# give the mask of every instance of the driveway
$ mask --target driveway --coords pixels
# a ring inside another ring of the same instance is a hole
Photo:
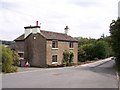
[[[2,84],[3,88],[117,88],[116,72],[115,71],[113,66],[115,65],[114,61],[109,59],[107,62],[104,60],[101,62],[96,63],[92,63],[92,65],[86,65],[74,67],[61,68],[45,69],[38,68],[35,70],[29,71],[25,71],[13,74],[4,74],[2,78]]]

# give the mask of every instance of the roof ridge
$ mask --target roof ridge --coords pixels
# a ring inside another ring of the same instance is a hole
[[[69,36],[70,35],[68,35],[64,33],[56,32],[52,31],[40,30],[40,31],[44,32],[48,32],[52,33],[61,34]]]
[[[55,40],[56,38],[56,40],[69,41],[75,41],[75,42],[79,40],[77,40],[71,36],[64,33],[55,32],[51,31],[41,30],[40,29],[41,33],[38,33],[41,35],[45,38],[49,40]],[[24,35],[26,34],[22,34],[22,35],[15,39],[15,41],[20,40],[24,40]]]

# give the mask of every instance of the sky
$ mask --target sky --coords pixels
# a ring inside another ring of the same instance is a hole
[[[41,26],[41,30],[51,31],[56,32],[64,33],[64,29],[66,25],[69,27],[68,35],[70,35],[74,37],[78,37],[99,38],[102,34],[109,35],[109,26],[113,19],[115,19],[116,20],[118,16],[118,4],[119,0],[0,0],[0,40],[6,40],[11,41],[15,39],[19,36],[24,33],[24,27],[26,26],[30,26],[30,25],[34,26],[36,25],[36,21],[39,21],[39,25]]]

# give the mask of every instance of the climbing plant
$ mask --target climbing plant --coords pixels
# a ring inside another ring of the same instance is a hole
[[[64,62],[66,66],[70,66],[73,60],[74,54],[73,52],[69,50],[65,50],[63,53],[63,62]]]

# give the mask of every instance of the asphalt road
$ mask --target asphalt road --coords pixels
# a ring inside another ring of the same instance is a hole
[[[15,73],[16,74],[7,74],[2,76],[2,87],[5,88],[117,88],[117,84],[116,75],[115,71],[113,67],[114,65],[114,61],[108,61],[104,63],[104,61],[103,60],[102,64],[95,66],[94,67],[89,65],[84,66],[80,66],[67,68],[62,68],[44,69],[39,69],[31,71]]]

